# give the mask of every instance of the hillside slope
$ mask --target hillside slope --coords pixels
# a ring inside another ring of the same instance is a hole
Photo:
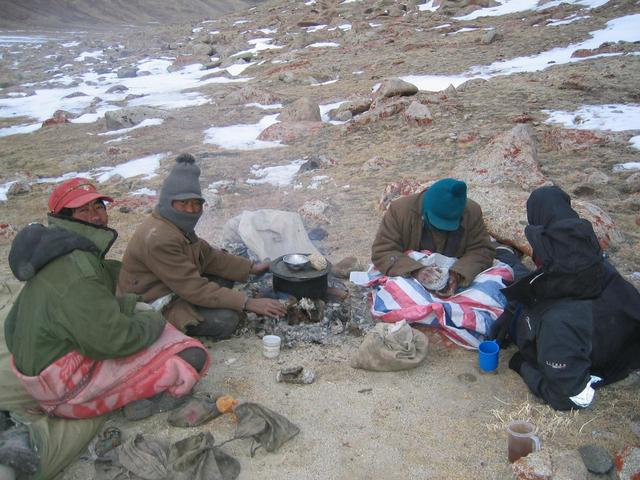
[[[136,1],[116,0],[107,1],[85,0],[7,0],[2,2],[0,18],[0,28],[18,28],[31,27],[54,28],[68,27],[71,25],[98,28],[126,24],[140,25],[148,23],[180,22],[188,20],[217,17],[224,13],[235,11],[255,3],[249,0],[180,0],[169,2],[158,0],[140,0]]]

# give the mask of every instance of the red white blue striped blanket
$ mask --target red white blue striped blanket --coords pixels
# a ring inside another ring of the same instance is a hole
[[[513,278],[512,268],[503,263],[494,260],[494,265],[477,276],[468,288],[458,290],[456,294],[447,298],[442,298],[428,291],[413,277],[387,277],[371,267],[366,274],[352,275],[351,280],[358,285],[372,288],[372,315],[386,322],[393,323],[404,320],[408,322],[440,327],[445,335],[456,344],[468,349],[475,349],[489,332],[493,323],[501,314],[507,302],[500,290]],[[407,251],[406,254],[417,260],[430,254],[430,251]]]

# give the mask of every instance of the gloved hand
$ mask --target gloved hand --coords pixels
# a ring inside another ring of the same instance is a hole
[[[523,363],[524,363],[524,360],[521,353],[518,350],[511,358],[509,362],[509,368],[519,374]]]
[[[491,327],[487,340],[496,340],[500,347],[504,348],[509,345],[510,341],[506,338],[509,332],[514,317],[514,313],[510,305],[508,305],[503,312],[496,320]]]

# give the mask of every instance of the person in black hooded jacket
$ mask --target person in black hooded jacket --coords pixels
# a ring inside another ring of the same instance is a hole
[[[519,349],[510,360],[509,367],[519,374],[533,393],[542,398],[554,408],[560,410],[588,407],[592,402],[597,388],[624,378],[632,371],[640,367],[640,295],[603,256],[591,224],[582,218],[571,208],[569,196],[557,186],[539,188],[532,193],[527,202],[528,225],[524,231],[533,249],[533,258],[538,268],[503,290],[517,314],[506,314],[496,322],[491,336],[503,340],[505,331],[510,330]]]

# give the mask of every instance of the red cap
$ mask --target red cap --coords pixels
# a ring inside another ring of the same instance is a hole
[[[64,208],[77,208],[97,199],[102,199],[109,202],[113,202],[112,198],[99,193],[91,181],[85,178],[78,177],[66,181],[57,186],[51,194],[48,201],[48,205],[50,212],[57,214]]]

